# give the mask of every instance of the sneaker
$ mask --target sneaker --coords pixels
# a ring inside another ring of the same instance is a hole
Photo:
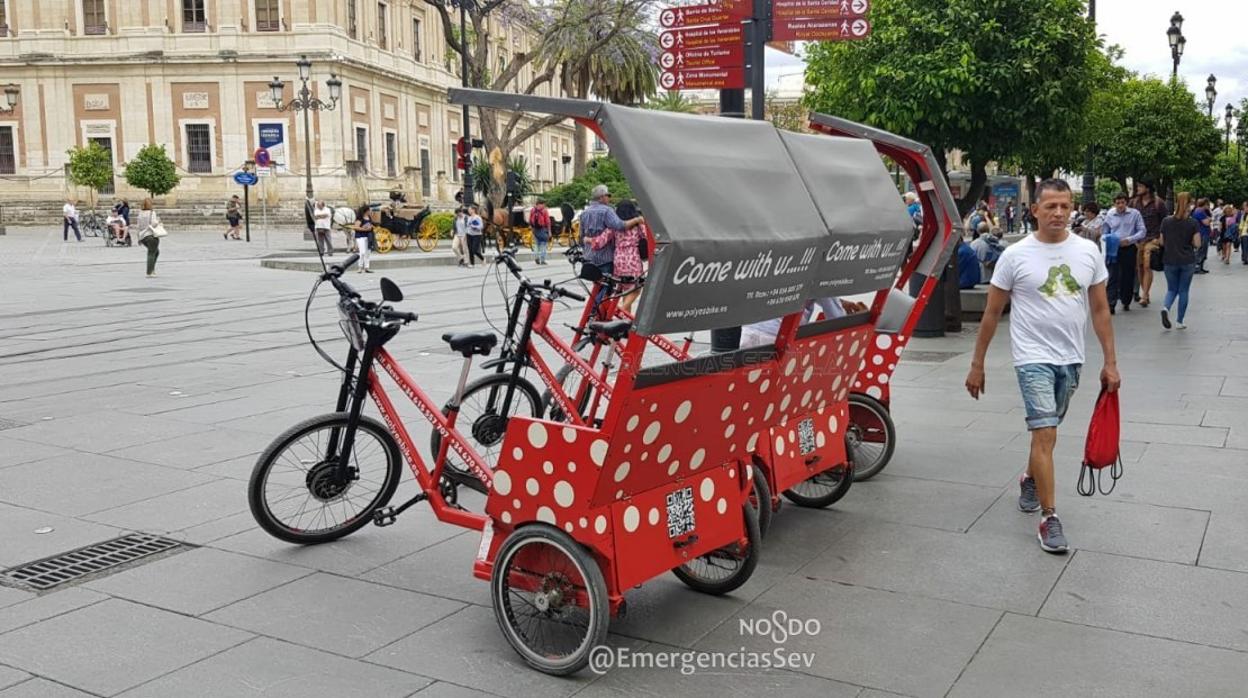
[[[1111,304],[1109,308],[1109,311],[1111,315],[1116,315],[1116,304]]]
[[[1176,325],[1177,329],[1182,330],[1183,330],[1187,329],[1187,325],[1179,321]]]
[[[367,268],[366,268],[362,270],[365,273],[374,273],[371,269]]]
[[[1160,313],[1161,317],[1161,321],[1164,328],[1168,330],[1172,328],[1172,324],[1169,317],[1168,310],[1163,308]]]
[[[1051,515],[1042,519],[1038,531],[1038,539],[1043,550],[1052,553],[1065,553],[1068,549],[1068,543],[1064,535],[1061,522],[1056,515]]]
[[[1035,480],[1025,475],[1020,480],[1020,495],[1018,499],[1018,506],[1021,511],[1027,513],[1035,513],[1041,509],[1041,504],[1037,496]]]
[[[1131,309],[1129,305],[1125,304],[1123,306],[1123,311],[1126,312],[1130,312]]]

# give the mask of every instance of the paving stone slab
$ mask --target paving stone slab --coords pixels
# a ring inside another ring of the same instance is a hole
[[[172,538],[195,545],[208,545],[222,539],[255,529],[256,523],[250,512],[247,511],[168,533],[167,537]]]
[[[0,665],[0,690],[22,682],[32,677],[25,672]]]
[[[1211,514],[1210,520],[1200,553],[1199,565],[1209,567],[1248,572],[1248,511],[1241,510],[1220,510]]]
[[[1026,457],[999,448],[971,442],[958,449],[946,448],[934,449],[918,441],[903,439],[899,437],[894,454],[883,472],[893,476],[918,478],[986,487],[1003,487],[1016,478],[1026,466]]]
[[[570,677],[553,677],[530,669],[507,642],[499,628],[492,609],[469,604],[458,612],[380,649],[365,657],[366,661],[512,698],[567,698],[597,678],[591,671],[583,671]],[[607,645],[641,647],[646,643],[608,635]]]
[[[979,536],[881,523],[866,522],[849,531],[798,572],[805,577],[906,593],[984,607],[1035,614],[1065,566],[1065,558],[1040,554],[1033,535],[1023,534],[1016,537]],[[1032,555],[1020,554],[1027,550],[1034,551]]]
[[[1156,424],[1148,424],[1124,421],[1121,424],[1120,438],[1126,440],[1194,446],[1207,446],[1220,448],[1225,445],[1228,433],[1228,429],[1216,427],[1169,425],[1160,430]]]
[[[311,574],[307,569],[208,548],[203,548],[174,555],[106,577],[88,582],[85,586],[95,591],[188,615],[197,616]]]
[[[858,686],[777,668],[746,668],[746,662],[762,662],[753,655],[703,654],[675,646],[653,643],[640,648],[635,659],[628,654],[620,655],[623,662],[646,662],[652,657],[670,658],[671,663],[662,668],[655,668],[652,663],[617,667],[576,694],[577,698],[597,698],[613,696],[658,696],[663,695],[750,698],[767,695],[822,696],[829,698],[857,698],[862,689]],[[805,659],[784,652],[783,660],[803,663]],[[740,668],[733,668],[726,663],[731,660]],[[773,653],[767,661],[778,661]]]
[[[989,508],[1001,492],[998,487],[987,487],[895,476],[886,472],[868,481],[854,484],[845,498],[832,506],[838,511],[884,521],[957,531],[966,531],[978,517]]]
[[[468,531],[376,568],[362,575],[360,579],[489,607],[491,602],[488,582],[471,577],[481,537],[474,532]]]
[[[1002,614],[998,611],[902,594],[793,577],[775,586],[693,648],[700,650],[735,651],[743,647],[747,650],[771,651],[778,647],[770,637],[742,635],[739,620],[771,619],[773,612],[782,611],[790,618],[821,621],[819,635],[790,637],[782,644],[788,651],[815,652],[814,666],[805,673],[839,681],[920,696],[943,696]]]
[[[1243,478],[1229,478],[1207,473],[1195,475],[1175,467],[1135,464],[1127,469],[1108,499],[1210,511],[1236,510],[1248,506],[1248,491]]]
[[[0,468],[41,460],[55,456],[70,453],[70,449],[17,439],[5,438],[0,435]]]
[[[0,529],[3,533],[3,539],[0,543],[0,569],[16,566],[115,537],[122,532],[116,528],[57,514],[0,503]]]
[[[1248,642],[1248,574],[1089,552],[1078,552],[1041,611],[1040,616],[1088,625],[1246,651]]]
[[[272,441],[273,437],[245,431],[222,429],[206,431],[143,444],[109,452],[109,455],[171,467],[188,470],[215,463],[245,456],[256,456]]]
[[[0,587],[0,608],[16,604],[33,599],[36,595],[34,593],[14,588],[6,587]]]
[[[6,690],[0,691],[0,698],[91,698],[91,695],[42,678],[34,678],[28,681],[16,685]]]
[[[219,480],[201,485],[158,496],[139,502],[87,515],[87,519],[119,528],[162,534],[221,519],[248,510],[245,485],[232,480]]]
[[[64,614],[43,622],[0,635],[0,662],[88,692],[111,695],[239,644],[252,637],[246,633],[133,603],[114,599]]]
[[[1210,513],[1197,510],[1158,506],[1099,497],[1076,497],[1072,487],[1061,486],[1058,491],[1058,506],[1065,532],[1073,549],[1121,554],[1195,565],[1201,549]],[[1026,515],[1017,508],[1017,489],[1011,489],[969,530],[971,535],[1005,536],[1021,541],[1034,540],[1039,522],[1038,514]]]
[[[268,698],[340,698],[344,696],[356,696],[373,698],[406,697],[432,683],[429,679],[363,662],[351,660],[289,643],[261,637],[162,677],[122,694],[122,698],[167,698],[171,696],[182,698],[244,698],[252,696]]]
[[[317,573],[217,610],[203,617],[208,620],[351,657],[360,657],[442,618],[463,607],[462,603],[436,597],[322,573]]]
[[[106,600],[110,597],[79,587],[70,587],[51,594],[43,595],[0,609],[0,634],[23,627],[96,603]]]
[[[75,516],[101,511],[202,484],[211,480],[209,476],[89,453],[76,453],[0,470],[0,501]]]
[[[147,443],[176,436],[207,430],[207,427],[155,417],[141,418],[119,416],[115,419],[56,419],[10,430],[5,433],[5,437],[99,453]]]
[[[1151,443],[1139,461],[1142,466],[1174,469],[1193,476],[1214,475],[1227,478],[1239,478],[1248,481],[1248,455],[1227,448]]]
[[[491,698],[498,695],[479,690],[465,687],[443,681],[436,681],[427,687],[414,694],[413,698],[469,698]]]
[[[998,698],[1032,691],[1020,687],[1041,687],[1046,696],[1096,696],[1100,698],[1138,698],[1142,696],[1240,696],[1248,679],[1248,658],[1243,653],[1007,613],[950,692],[951,698]]]

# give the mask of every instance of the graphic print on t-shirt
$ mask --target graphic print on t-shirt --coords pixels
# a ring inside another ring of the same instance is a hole
[[[1047,281],[1037,289],[1040,293],[1051,299],[1056,297],[1060,291],[1066,295],[1078,296],[1083,288],[1071,273],[1071,268],[1066,264],[1050,266]],[[1062,282],[1059,287],[1058,281]]]

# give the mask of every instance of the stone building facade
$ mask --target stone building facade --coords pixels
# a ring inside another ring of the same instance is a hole
[[[334,72],[344,84],[336,110],[311,114],[311,161],[316,194],[332,201],[384,198],[387,191],[399,189],[426,201],[449,204],[459,187],[452,143],[461,136],[462,112],[446,103],[446,88],[459,84],[458,60],[447,51],[439,15],[421,0],[0,0],[0,84],[15,83],[21,92],[14,110],[0,114],[0,198],[8,205],[87,197],[65,182],[66,150],[93,140],[112,151],[116,172],[115,193],[137,198],[120,176],[124,163],[148,143],[164,144],[183,180],[166,205],[217,206],[238,189],[231,177],[259,146],[266,146],[278,165],[257,190],[272,203],[301,203],[308,151],[302,113],[277,111],[268,84],[276,75],[284,81],[287,101],[301,88],[295,63],[304,54],[312,63],[312,94],[328,100],[326,82]],[[574,131],[570,125],[546,129],[512,154],[525,156],[538,190],[571,178]],[[539,40],[535,32],[491,23],[491,63],[501,64]]]

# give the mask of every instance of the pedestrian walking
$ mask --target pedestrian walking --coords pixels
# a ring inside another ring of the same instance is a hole
[[[226,217],[228,226],[227,230],[223,235],[223,239],[229,240],[230,239],[241,240],[240,231],[242,220],[242,203],[238,195],[233,195],[227,203],[226,208]]]
[[[67,242],[69,230],[72,228],[78,242],[82,241],[82,237],[79,226],[79,215],[75,205],[72,199],[67,199],[63,207],[63,241]]]
[[[584,263],[590,264],[598,268],[601,273],[614,274],[615,248],[613,232],[622,232],[640,225],[644,221],[640,216],[624,221],[609,204],[610,194],[608,187],[604,184],[598,184],[591,191],[591,201],[581,215],[581,236],[585,246],[584,255]]]
[[[1015,203],[1013,199],[1008,199],[1004,211],[1004,215],[1006,223],[1006,230],[1007,234],[1013,234],[1016,211],[1015,208]]]
[[[355,246],[359,257],[359,266],[358,273],[373,273],[370,267],[370,247],[369,240],[373,232],[374,225],[371,216],[371,209],[367,203],[357,208],[354,229]]]
[[[641,282],[644,275],[644,264],[640,253],[642,241],[648,233],[643,223],[619,232],[614,231],[610,233],[614,238],[615,251],[614,256],[614,275],[630,279],[617,292],[626,294],[621,299],[620,307],[631,315],[634,305],[641,292]],[[621,220],[631,220],[641,217],[636,202],[626,199],[617,204],[616,213]]]
[[[1136,269],[1137,243],[1144,239],[1147,230],[1139,212],[1128,206],[1128,197],[1124,191],[1115,195],[1114,206],[1105,217],[1104,231],[1106,263],[1108,272],[1107,294],[1110,314],[1115,314],[1117,302],[1121,302],[1124,310],[1129,312],[1134,293]]]
[[[1150,293],[1153,280],[1153,273],[1150,263],[1152,253],[1160,248],[1160,224],[1169,213],[1166,203],[1155,196],[1152,182],[1142,180],[1135,183],[1136,195],[1130,205],[1138,211],[1144,223],[1145,231],[1144,241],[1139,244],[1139,250],[1136,256],[1139,292],[1134,298],[1143,307],[1150,305]]]
[[[1184,321],[1189,301],[1190,288],[1195,271],[1197,250],[1201,245],[1202,239],[1198,223],[1188,212],[1187,205],[1190,199],[1189,192],[1180,192],[1176,198],[1176,211],[1163,220],[1161,242],[1167,290],[1161,312],[1161,323],[1166,330],[1171,329],[1170,310],[1177,298],[1178,302],[1177,326],[1179,330],[1186,329]]]
[[[453,253],[457,259],[459,267],[468,267],[468,260],[467,223],[468,219],[466,210],[463,206],[456,208],[452,231],[452,242],[451,247]]]
[[[137,221],[136,227],[140,230],[138,237],[140,244],[147,248],[146,261],[146,276],[150,278],[156,276],[155,269],[160,252],[159,247],[161,238],[166,235],[165,229],[153,207],[152,199],[146,198],[143,202]]]
[[[1239,226],[1239,217],[1234,205],[1226,204],[1222,211],[1222,234],[1219,245],[1219,251],[1220,257],[1225,264],[1230,265],[1233,245],[1238,238]]]
[[[1244,201],[1241,206],[1239,217],[1239,230],[1238,245],[1241,256],[1241,261],[1244,265],[1248,265],[1248,201]]]
[[[1196,253],[1196,260],[1195,274],[1209,273],[1205,267],[1212,236],[1212,214],[1210,210],[1210,203],[1208,198],[1199,198],[1191,214],[1192,219],[1196,222],[1201,236],[1201,243]]]
[[[313,210],[314,228],[314,236],[319,255],[333,256],[332,232],[333,210],[327,206],[324,200],[318,200]]]
[[[1038,184],[1032,210],[1038,221],[1035,234],[1008,247],[998,262],[989,287],[987,302],[965,386],[975,400],[985,392],[984,360],[1007,300],[1011,304],[1010,339],[1014,367],[1021,391],[1031,443],[1027,472],[1020,480],[1019,509],[1027,513],[1042,512],[1037,535],[1042,550],[1053,553],[1066,553],[1069,545],[1056,510],[1053,454],[1059,428],[1078,385],[1085,358],[1085,333],[1089,312],[1105,358],[1099,381],[1106,390],[1117,391],[1121,381],[1117,370],[1115,345],[1106,292],[1108,273],[1094,244],[1070,232],[1067,226],[1073,205],[1071,187],[1062,179],[1047,179]]]
[[[551,230],[551,219],[549,211],[546,207],[544,199],[538,198],[535,205],[530,213],[530,224],[536,244],[536,263],[540,265],[547,265],[547,254]]]
[[[477,258],[484,262],[483,245],[484,222],[479,213],[479,208],[474,205],[469,207],[466,224],[467,237],[470,267],[475,267]]]
[[[1081,206],[1082,218],[1075,231],[1078,235],[1093,242],[1100,250],[1102,247],[1102,240],[1105,224],[1105,215],[1096,202],[1087,202]]]

